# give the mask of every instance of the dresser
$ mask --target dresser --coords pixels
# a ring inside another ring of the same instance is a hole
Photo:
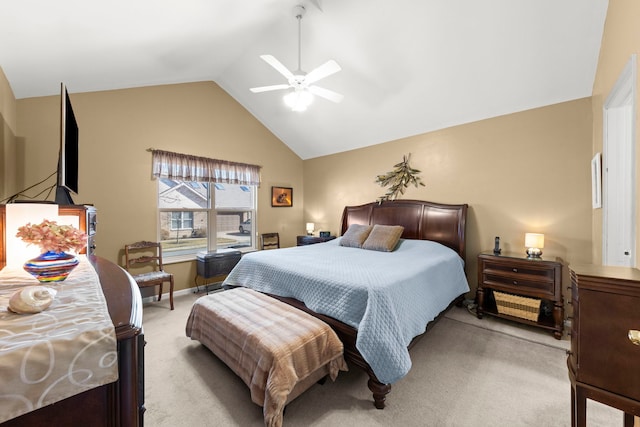
[[[586,426],[586,400],[591,399],[616,408],[624,412],[624,427],[634,426],[634,416],[640,416],[640,270],[621,267],[609,267],[590,265],[569,266],[571,281],[571,303],[573,310],[571,333],[571,349],[567,360],[569,376],[571,382],[572,426]]]
[[[142,333],[142,302],[137,285],[123,269],[108,260],[89,255],[89,260],[97,272],[106,301],[110,317],[114,325],[117,340],[118,380],[89,390],[25,414],[1,424],[2,427],[63,426],[90,426],[94,427],[120,426],[135,427],[143,425],[144,405],[144,337]]]
[[[541,258],[535,259],[529,258],[524,254],[506,253],[497,256],[491,252],[479,254],[478,259],[477,317],[481,319],[485,313],[495,316],[531,325],[553,331],[555,339],[561,339],[563,331],[564,311],[564,305],[562,291],[562,262]],[[529,319],[500,312],[497,306],[494,292],[530,299],[540,300],[539,314]]]
[[[116,264],[94,255],[96,228],[96,211],[92,206],[76,205],[58,207],[59,215],[78,216],[79,228],[88,235],[87,250],[87,258],[97,273],[110,317],[115,329],[117,344],[118,372],[119,380],[89,390],[1,423],[1,427],[64,426],[90,426],[95,427],[110,426],[137,427],[143,425],[144,411],[144,337],[142,327],[142,301],[138,287],[129,274]],[[0,205],[0,269],[4,268],[6,261],[6,211],[4,205]]]

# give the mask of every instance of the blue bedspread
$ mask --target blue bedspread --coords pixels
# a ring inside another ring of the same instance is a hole
[[[356,346],[381,383],[394,383],[409,372],[411,363],[407,347],[414,337],[424,332],[427,323],[432,320],[457,297],[469,291],[462,259],[452,250],[436,242],[419,240],[401,240],[394,252],[382,252],[340,246],[338,238],[325,243],[249,253],[244,256],[225,280],[224,285],[245,286],[259,291],[300,300],[315,312],[330,316],[358,330]]]

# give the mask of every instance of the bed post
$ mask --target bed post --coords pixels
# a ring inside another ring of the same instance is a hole
[[[384,384],[378,381],[374,374],[372,372],[368,372],[370,378],[367,384],[369,388],[373,395],[374,402],[374,406],[378,409],[384,409],[385,407],[386,396],[391,390],[391,384]]]

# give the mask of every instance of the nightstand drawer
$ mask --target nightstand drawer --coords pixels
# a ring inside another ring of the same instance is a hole
[[[526,276],[491,274],[483,273],[485,286],[492,286],[490,285],[498,286],[503,285],[513,290],[517,289],[523,291],[529,289],[538,293],[541,291],[553,296],[555,292],[554,286],[554,282],[545,281],[532,279]]]
[[[547,279],[548,281],[553,282],[555,278],[555,273],[553,268],[549,268],[544,266],[536,267],[528,265],[519,265],[514,263],[506,264],[498,262],[484,261],[483,266],[483,272],[491,271],[496,274],[500,274],[504,273],[510,276],[514,274],[532,276],[535,278]],[[531,265],[531,262],[527,263]]]

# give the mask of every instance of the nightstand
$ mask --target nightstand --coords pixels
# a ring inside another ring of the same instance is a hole
[[[301,236],[297,236],[297,246],[311,245],[312,244],[320,243],[332,240],[336,238],[336,236],[332,236],[324,237],[308,235],[299,235]]]
[[[491,252],[479,254],[478,259],[477,318],[481,319],[485,313],[495,316],[535,326],[553,331],[556,339],[562,339],[564,315],[564,306],[561,286],[562,282],[562,266],[560,262],[548,260],[543,258],[529,258],[524,254],[507,253],[500,255],[495,255]],[[540,300],[539,313],[528,318],[514,313],[526,304],[521,302]],[[495,296],[515,300],[506,304],[511,311],[503,309],[505,300],[500,300],[500,309]]]

